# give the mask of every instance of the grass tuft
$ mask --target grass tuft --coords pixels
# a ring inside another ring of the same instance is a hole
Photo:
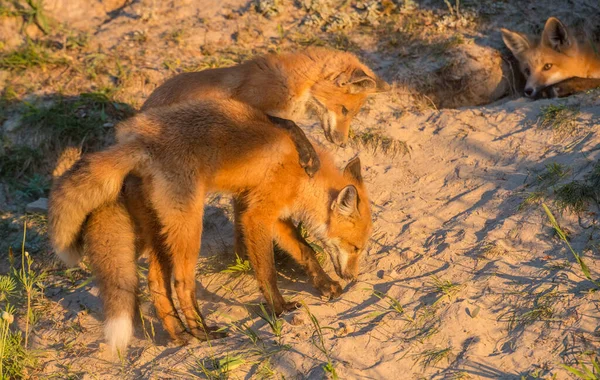
[[[561,138],[573,135],[577,129],[577,124],[576,119],[580,112],[578,107],[568,106],[560,104],[562,105],[549,105],[541,108],[541,112],[538,118],[538,123],[539,127],[553,130],[556,137]]]
[[[370,151],[374,154],[381,153],[386,156],[395,157],[399,155],[403,156],[409,154],[410,154],[410,149],[406,142],[388,137],[373,129],[368,129],[356,133],[352,133],[350,137],[350,143],[355,147],[363,147]]]
[[[428,349],[414,355],[415,359],[416,359],[415,363],[420,363],[423,369],[425,369],[431,366],[435,366],[443,360],[447,360],[449,362],[450,358],[452,355],[452,348],[450,347],[439,349],[440,348]]]
[[[23,47],[0,56],[0,69],[11,70],[24,70],[36,67],[45,67],[51,65],[65,65],[69,62],[63,57],[58,57],[45,47],[30,40],[28,40]]]

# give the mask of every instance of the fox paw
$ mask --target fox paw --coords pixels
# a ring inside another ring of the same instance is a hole
[[[216,326],[208,326],[205,328],[199,327],[191,329],[191,334],[196,338],[201,341],[207,341],[215,339],[220,339],[226,337],[227,333],[224,331],[220,331],[220,328]]]
[[[309,151],[305,150],[300,150],[300,164],[302,168],[304,168],[306,173],[312,178],[315,174],[320,168],[320,160],[318,156],[311,145]]]
[[[337,298],[341,295],[343,290],[341,285],[336,281],[334,281],[329,279],[316,284],[316,288],[320,291],[323,296],[329,299]]]
[[[294,301],[290,301],[292,302],[285,302],[281,305],[274,306],[274,311],[276,316],[279,316],[286,312],[288,312],[293,311],[298,309],[302,306],[301,303]]]

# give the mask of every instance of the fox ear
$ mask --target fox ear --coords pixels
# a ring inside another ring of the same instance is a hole
[[[392,86],[382,79],[378,77],[376,79],[376,87],[375,92],[379,93],[386,92],[390,91]]]
[[[362,184],[363,182],[361,171],[361,165],[360,158],[357,156],[348,162],[345,168],[343,173],[344,177],[354,181],[358,184]]]
[[[358,192],[356,188],[352,185],[348,185],[341,190],[337,197],[333,202],[331,208],[338,211],[340,215],[344,216],[349,217],[353,215],[358,212]]]
[[[530,48],[530,43],[528,39],[523,35],[519,33],[515,32],[502,28],[501,31],[503,40],[505,44],[511,51],[516,58],[526,50]]]
[[[571,45],[570,37],[566,27],[562,23],[561,21],[554,17],[550,17],[547,21],[544,28],[542,35],[542,42],[553,49],[558,52],[562,52]]]
[[[335,80],[335,84],[340,87],[346,87],[349,93],[354,94],[369,92],[376,92],[378,85],[376,79],[366,74],[363,69],[359,68],[355,68],[350,75],[349,73],[343,72],[337,76]]]

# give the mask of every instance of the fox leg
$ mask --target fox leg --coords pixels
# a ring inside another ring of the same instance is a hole
[[[245,200],[243,195],[233,197],[234,223],[234,250],[235,254],[242,258],[247,258],[247,254],[246,249],[244,243],[244,238],[243,227],[241,221],[241,215],[245,212],[246,208]]]
[[[156,214],[149,204],[140,178],[131,175],[126,178],[123,191],[128,211],[135,222],[137,239],[137,252],[145,251],[148,255],[149,260],[148,283],[152,300],[158,316],[162,322],[163,326],[173,340],[182,341],[185,330],[173,303],[171,283],[172,265],[169,255],[165,252],[164,245],[160,238],[160,228]]]
[[[123,354],[133,333],[133,322],[137,308],[137,300],[138,282],[134,227],[129,214],[121,201],[106,204],[96,209],[89,217],[84,230],[84,248],[87,253],[100,289],[100,297],[103,303],[105,318],[104,331],[107,342],[113,352],[119,351]]]
[[[265,210],[257,207],[248,209],[239,217],[244,230],[244,242],[250,262],[255,271],[258,284],[263,295],[272,308],[275,314],[279,315],[286,311],[297,309],[300,305],[296,302],[286,302],[278,289],[276,279],[276,272],[274,263],[273,240],[274,224],[276,219],[271,215],[265,215]]]
[[[594,78],[587,78],[573,77],[549,86],[540,91],[536,99],[543,98],[565,97],[577,93],[600,87],[600,79]]]
[[[304,168],[309,177],[313,177],[320,167],[320,159],[313,146],[306,136],[304,132],[297,124],[290,120],[280,118],[268,115],[269,119],[278,126],[286,130],[294,143],[298,152],[301,167]]]
[[[278,246],[287,252],[296,262],[302,266],[310,278],[313,285],[326,297],[333,298],[340,296],[342,292],[342,288],[338,282],[331,279],[324,271],[316,258],[313,250],[302,238],[293,224],[290,220],[278,220],[275,226],[275,239]]]
[[[196,300],[196,293],[195,272],[201,241],[204,198],[202,189],[195,189],[195,193],[191,194],[182,200],[175,196],[159,191],[164,190],[164,186],[153,186],[152,193],[152,203],[156,210],[161,226],[165,246],[168,250],[172,264],[174,284],[180,306],[192,335],[201,340],[207,340],[225,337],[226,334],[206,325],[205,321],[198,307]]]

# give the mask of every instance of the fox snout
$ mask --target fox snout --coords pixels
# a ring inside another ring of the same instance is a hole
[[[525,96],[528,97],[534,97],[537,92],[533,87],[526,87],[524,91]]]
[[[341,147],[345,147],[346,146],[347,138],[344,134],[336,130],[335,130],[330,133],[331,138],[331,142]]]

